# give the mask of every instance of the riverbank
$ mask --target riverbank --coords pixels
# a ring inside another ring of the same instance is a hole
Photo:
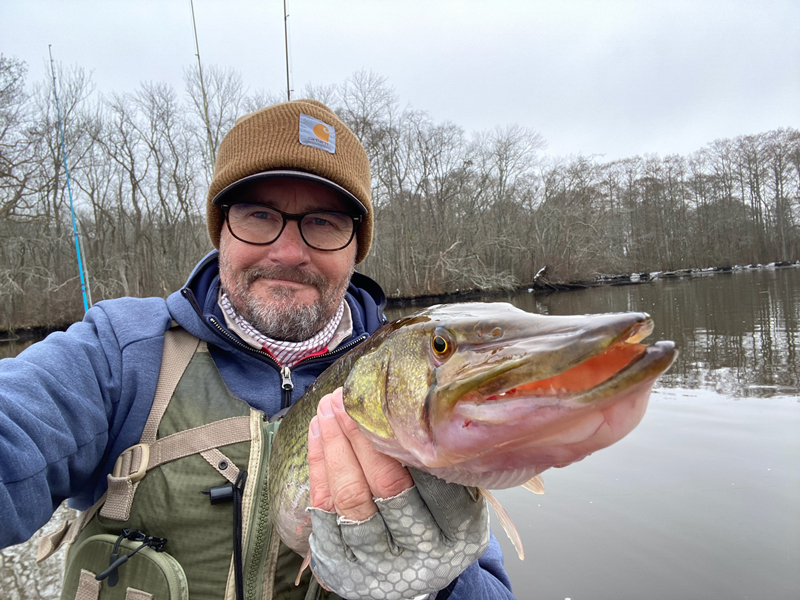
[[[509,294],[522,293],[548,294],[556,292],[570,291],[605,286],[635,285],[649,283],[659,280],[687,278],[717,274],[727,274],[750,270],[800,267],[800,259],[794,262],[784,261],[765,264],[756,264],[686,269],[671,271],[637,272],[628,274],[601,274],[592,279],[567,282],[551,282],[547,280],[545,269],[541,272],[538,280],[530,284],[503,289],[482,289],[460,290],[450,293],[425,295],[410,297],[388,297],[387,307],[398,308],[419,305],[424,306],[437,303],[466,302],[489,297],[501,297]]]
[[[639,272],[627,274],[601,274],[592,279],[566,282],[548,281],[546,267],[537,274],[537,280],[527,285],[520,285],[509,288],[457,290],[451,293],[423,295],[409,297],[393,296],[387,297],[387,308],[397,308],[430,305],[440,303],[467,302],[490,297],[501,297],[511,294],[520,293],[547,294],[605,286],[638,285],[666,279],[675,279],[731,273],[750,270],[800,267],[800,259],[794,262],[784,261],[772,263],[686,269],[671,271]],[[65,331],[72,323],[66,322],[54,325],[28,325],[10,329],[0,329],[0,345],[7,343],[22,343],[38,340],[55,331]]]

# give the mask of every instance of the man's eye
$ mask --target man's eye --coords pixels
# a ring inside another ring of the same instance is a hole
[[[275,215],[268,211],[258,210],[254,210],[247,213],[246,218],[252,220],[260,220],[264,221],[275,220]]]
[[[323,213],[321,214],[309,214],[304,220],[304,225],[308,227],[312,227],[317,229],[346,230],[349,225],[350,218],[345,215],[341,215],[336,213]]]

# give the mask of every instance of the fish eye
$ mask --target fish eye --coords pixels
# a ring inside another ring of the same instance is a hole
[[[442,328],[437,328],[434,332],[430,342],[432,352],[435,358],[440,361],[443,361],[450,357],[454,350],[455,346],[454,341],[449,332]]]

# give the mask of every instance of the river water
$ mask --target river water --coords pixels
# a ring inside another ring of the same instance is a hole
[[[519,560],[499,527],[494,528],[506,555],[505,563],[518,597],[543,600],[698,599],[800,599],[800,268],[755,270],[658,281],[645,284],[596,288],[541,297],[529,293],[511,296],[506,300],[528,311],[558,315],[622,311],[646,311],[654,317],[655,329],[649,340],[671,339],[682,351],[672,369],[658,382],[642,424],[621,442],[569,467],[544,472],[545,494],[538,497],[521,488],[496,492],[518,528],[526,550],[525,562]]]
[[[642,424],[621,442],[576,464],[543,473],[547,493],[539,497],[520,488],[496,492],[518,528],[525,546],[526,560],[520,562],[498,525],[494,528],[506,555],[505,561],[517,598],[545,600],[696,599],[800,599],[800,267],[735,272],[622,286],[611,286],[542,296],[524,293],[502,298],[526,310],[547,314],[575,314],[634,310],[650,312],[657,325],[649,340],[668,339],[676,341],[682,353],[670,371],[657,384]],[[32,552],[28,544],[0,552],[0,599],[57,597],[58,559],[43,569],[34,567],[26,555]],[[396,317],[412,309],[394,309],[389,317]]]

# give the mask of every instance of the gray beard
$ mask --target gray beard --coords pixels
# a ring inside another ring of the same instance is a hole
[[[237,312],[261,333],[272,339],[295,342],[307,340],[323,329],[333,316],[329,317],[323,313],[323,308],[320,304],[280,306],[261,302],[253,296],[246,296],[244,305],[240,307],[233,302],[231,294],[228,295]],[[285,296],[290,298],[290,293]]]
[[[311,338],[325,327],[335,315],[344,298],[354,266],[348,277],[335,286],[321,275],[293,269],[273,268],[251,268],[236,273],[223,257],[222,252],[219,259],[221,284],[237,313],[245,319],[260,332],[270,338],[284,341],[299,342]],[[292,300],[293,292],[288,289],[278,289],[272,294],[276,302],[263,301],[249,292],[250,285],[260,278],[278,278],[312,285],[318,290],[320,297],[319,302],[309,305],[281,302],[281,300]]]

